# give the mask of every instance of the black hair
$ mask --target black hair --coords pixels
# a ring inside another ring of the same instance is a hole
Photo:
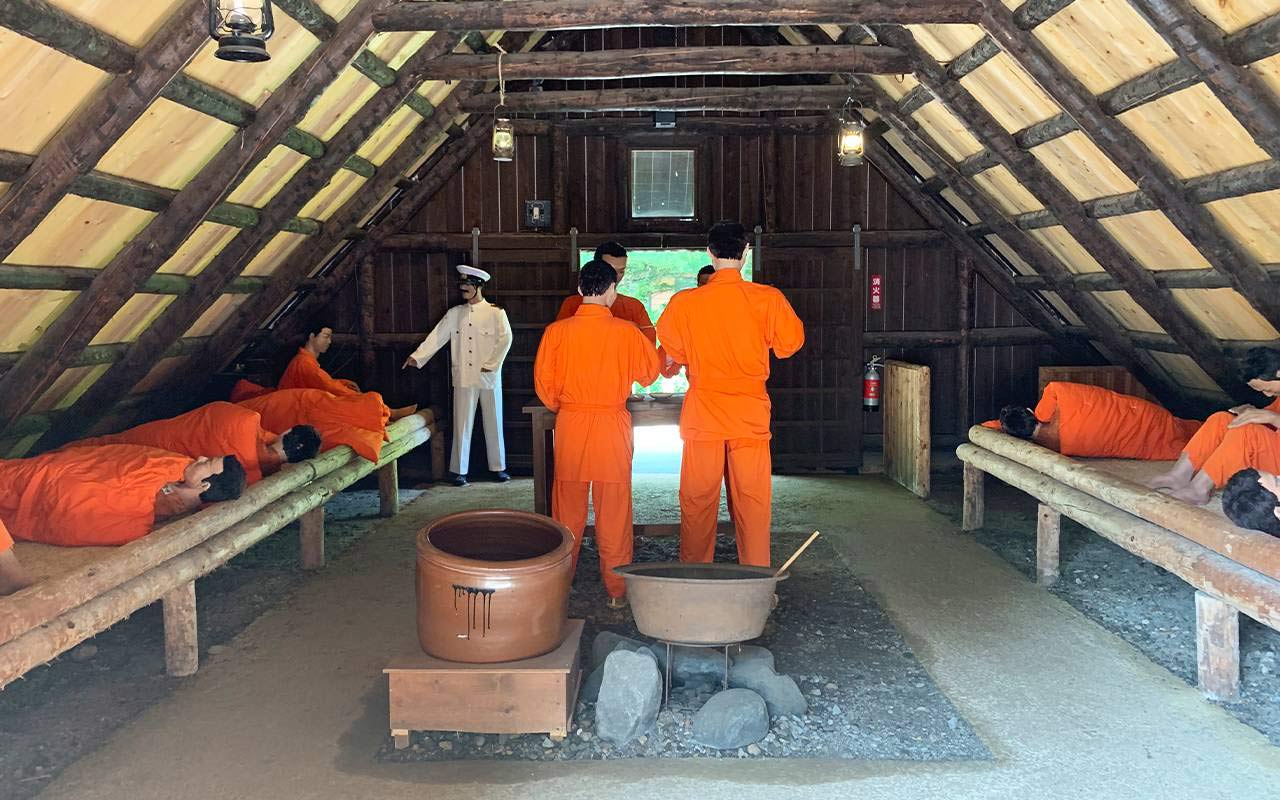
[[[705,275],[710,275],[714,274],[715,270],[714,265],[708,264],[702,267],[696,275],[700,278]]]
[[[1280,350],[1262,346],[1250,348],[1245,354],[1242,360],[1242,381],[1246,383],[1255,379],[1271,381],[1276,380],[1280,371]]]
[[[596,248],[593,258],[595,260],[602,261],[605,256],[621,258],[627,257],[628,253],[625,247],[619,243],[611,240],[603,243]]]
[[[288,462],[294,463],[315,457],[321,445],[321,438],[316,429],[308,425],[298,425],[287,431],[282,438],[286,458]]]
[[[615,269],[605,261],[597,259],[593,259],[583,266],[579,273],[579,289],[584,297],[604,295],[610,285],[615,284],[617,280],[617,274]]]
[[[722,221],[712,226],[708,233],[708,248],[713,256],[720,258],[737,260],[742,258],[747,245],[747,235],[745,227],[741,223],[729,221]]]
[[[1249,468],[1237,472],[1231,476],[1224,488],[1222,496],[1222,507],[1228,518],[1237,526],[1260,531],[1275,536],[1280,536],[1280,520],[1276,517],[1275,512],[1280,503],[1276,496],[1259,483],[1260,474],[1257,469]]]
[[[1039,423],[1033,412],[1025,406],[1010,405],[1002,408],[999,415],[1001,429],[1007,434],[1023,439],[1030,439]]]
[[[205,490],[200,496],[201,501],[209,503],[238,499],[247,485],[246,472],[235,455],[225,455],[223,459],[223,468],[221,472],[210,476],[207,480],[209,484],[209,489]]]

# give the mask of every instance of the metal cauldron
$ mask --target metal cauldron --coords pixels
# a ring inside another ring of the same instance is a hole
[[[777,577],[771,568],[725,563],[658,562],[632,564],[615,568],[614,572],[624,577],[628,596],[637,628],[644,635],[675,644],[702,646],[718,646],[750,640],[761,635],[772,607],[777,582],[788,577],[787,572]]]

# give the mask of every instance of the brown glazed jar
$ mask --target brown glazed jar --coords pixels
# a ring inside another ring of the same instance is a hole
[[[422,649],[429,655],[451,662],[490,663],[520,660],[549,653],[564,641],[572,571],[573,536],[567,528],[548,517],[521,511],[496,509],[459,512],[435,520],[418,533],[416,581],[418,634]]]

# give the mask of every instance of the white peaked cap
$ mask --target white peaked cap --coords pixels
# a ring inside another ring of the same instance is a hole
[[[491,280],[491,276],[488,272],[465,264],[460,264],[455,268],[459,273],[464,276],[479,278],[481,280],[487,282]]]

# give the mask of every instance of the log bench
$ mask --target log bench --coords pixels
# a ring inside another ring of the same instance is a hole
[[[279,472],[248,488],[237,500],[218,503],[160,526],[143,538],[119,547],[70,548],[23,542],[16,543],[17,556],[38,580],[33,586],[0,599],[0,688],[159,599],[163,604],[166,669],[171,676],[191,676],[198,668],[197,617],[194,581],[295,520],[300,520],[300,560],[305,569],[316,569],[324,564],[324,503],[371,472],[377,471],[382,516],[393,516],[398,510],[397,459],[433,437],[432,414],[428,411],[406,417],[389,425],[380,460],[376,464],[356,455],[348,446],[342,445],[303,462],[285,465]]]
[[[1235,526],[1225,517],[1217,500],[1205,507],[1196,507],[1146,488],[1141,482],[1168,468],[1170,462],[1074,459],[992,429],[970,428],[969,441],[956,451],[964,466],[963,530],[982,528],[984,511],[984,476],[988,473],[1038,499],[1036,571],[1038,581],[1048,586],[1058,578],[1060,520],[1063,514],[1138,556],[1177,576],[1195,588],[1198,685],[1210,697],[1226,701],[1239,695],[1239,613],[1243,613],[1269,627],[1280,631],[1280,538]]]

